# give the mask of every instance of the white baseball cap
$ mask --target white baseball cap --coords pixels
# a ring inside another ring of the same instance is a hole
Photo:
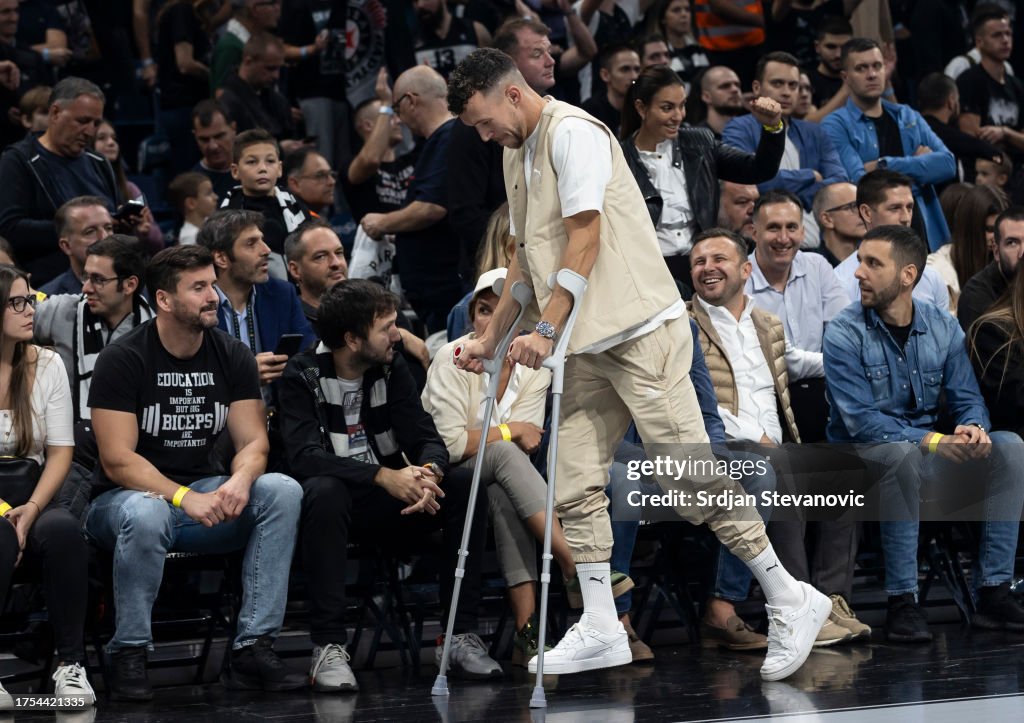
[[[504,280],[507,276],[507,267],[501,267],[485,272],[479,277],[470,300],[471,306],[481,292],[485,291],[493,291],[493,285],[499,279]]]

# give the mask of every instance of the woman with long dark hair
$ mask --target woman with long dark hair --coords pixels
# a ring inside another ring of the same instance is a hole
[[[57,352],[32,345],[35,295],[30,289],[27,275],[11,265],[0,265],[0,456],[0,570],[0,597],[5,597],[14,572],[19,565],[41,565],[50,620],[54,629],[59,660],[54,676],[56,697],[76,696],[90,707],[96,699],[82,664],[86,661],[83,638],[87,593],[87,548],[77,520],[66,510],[50,504],[69,472],[74,446],[71,395],[67,373]],[[0,709],[14,707],[10,696],[0,686]]]
[[[630,89],[624,104],[620,136],[626,159],[641,189],[657,232],[662,253],[673,277],[689,286],[689,254],[692,237],[701,231],[718,225],[719,179],[742,184],[756,184],[769,180],[777,173],[785,148],[785,137],[779,104],[769,98],[757,98],[752,105],[752,112],[764,127],[756,153],[751,154],[717,141],[709,129],[684,128],[686,94],[682,79],[667,66],[654,66],[644,70]]]
[[[677,72],[691,91],[695,72],[700,68],[709,67],[710,63],[706,51],[698,44],[693,29],[691,0],[660,0],[648,14],[647,31],[651,33],[657,32],[664,38],[669,48],[671,69]]]

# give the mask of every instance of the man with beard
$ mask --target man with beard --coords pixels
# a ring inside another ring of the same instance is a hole
[[[529,316],[538,320],[532,333],[514,338],[508,356],[536,370],[552,355],[558,333],[564,333],[574,298],[565,287],[548,287],[548,276],[564,268],[586,279],[589,286],[567,347],[560,445],[573,453],[558,455],[556,504],[580,579],[585,613],[544,658],[545,673],[567,674],[631,663],[628,635],[619,620],[612,595],[610,561],[613,539],[605,489],[613,456],[632,420],[646,443],[691,443],[690,454],[708,460],[712,454],[689,372],[693,339],[679,291],[665,264],[648,210],[621,148],[605,126],[572,105],[546,99],[530,89],[510,58],[499,51],[484,48],[473,53],[453,74],[448,97],[449,109],[484,137],[505,146],[504,168],[516,254],[510,264],[504,291],[485,335],[466,342],[457,362],[460,367],[479,374],[514,321],[517,305],[509,291],[517,280],[529,284],[537,295]],[[791,676],[803,663],[831,608],[825,596],[788,574],[767,539],[761,519],[753,507],[706,507],[699,510],[683,505],[676,510],[697,524],[705,522],[734,555],[743,560],[767,593],[770,624],[767,657],[760,674],[768,681]],[[736,494],[737,484],[716,474],[678,480],[662,475],[657,481],[675,491],[705,488],[712,493]],[[781,130],[780,110],[767,98],[757,106],[767,126]]]
[[[461,533],[467,516],[472,470],[450,468],[448,452],[429,415],[424,410],[404,359],[396,354],[398,298],[379,285],[367,280],[346,280],[333,285],[323,296],[318,310],[323,341],[290,360],[280,386],[281,425],[291,469],[302,482],[301,554],[311,600],[310,633],[314,646],[309,678],[318,692],[354,692],[358,687],[349,664],[345,618],[346,547],[352,538],[361,538],[372,544],[388,540],[419,550],[425,537],[443,526],[442,597],[449,605]],[[480,494],[472,514],[474,526],[451,647],[449,675],[476,678],[501,677],[501,667],[489,657],[476,631],[480,589],[480,565],[485,543],[486,495]],[[439,661],[443,645],[439,641],[435,654]]]
[[[302,311],[301,303],[291,283],[269,277],[270,250],[263,238],[261,214],[251,211],[230,209],[217,212],[208,219],[197,236],[197,244],[207,248],[212,254],[217,277],[215,289],[219,300],[217,312],[218,327],[241,342],[255,355],[261,385],[268,385],[280,378],[289,357],[274,352],[282,335],[301,334],[303,348],[314,341],[315,337]]]
[[[752,184],[739,184],[726,181],[719,181],[720,198],[719,211],[717,222],[718,226],[739,234],[747,241],[748,247],[753,248],[753,213],[755,204],[760,197],[760,193],[757,186]]]
[[[476,48],[490,45],[491,39],[489,32],[480,22],[467,20],[453,15],[447,5],[447,0],[413,0],[418,22],[418,29],[414,41],[415,65],[426,65],[437,71],[446,80],[455,67]]]
[[[223,107],[216,101],[207,99],[197,104],[192,113],[193,134],[202,157],[192,170],[203,174],[210,178],[215,194],[221,199],[225,198],[236,184],[231,172],[234,142],[236,136],[237,126]]]
[[[115,700],[147,701],[153,697],[146,669],[147,651],[152,641],[151,610],[162,580],[166,553],[175,550],[216,553],[244,550],[241,608],[231,652],[221,680],[228,688],[279,691],[305,687],[306,676],[290,669],[271,649],[283,621],[302,492],[297,482],[281,474],[264,474],[269,446],[256,362],[245,346],[216,329],[218,306],[213,257],[204,246],[178,246],[157,253],[146,271],[157,315],[105,349],[97,362],[89,399],[100,454],[100,482],[113,487],[95,498],[84,522],[88,536],[106,550],[115,551],[113,566],[116,614],[115,633],[107,646],[111,669],[105,678]],[[228,474],[218,467],[211,452],[224,435],[233,454]]]
[[[734,71],[725,66],[713,66],[705,71],[701,78],[699,99],[705,110],[703,120],[696,124],[699,127],[709,128],[714,134],[717,140],[721,140],[725,127],[732,118],[746,114],[742,99],[742,92],[739,78]]]
[[[997,218],[995,224],[995,247],[993,251],[994,260],[967,281],[958,300],[957,318],[964,331],[969,334],[974,321],[989,309],[1007,290],[1013,280],[1024,251],[1024,206],[1012,206],[1001,213]]]
[[[1024,630],[1024,606],[1010,592],[1024,491],[1020,470],[1024,462],[1024,444],[1014,432],[989,432],[990,419],[969,359],[963,331],[946,310],[911,298],[928,250],[915,231],[903,226],[882,226],[868,231],[858,250],[860,303],[846,308],[825,328],[824,355],[830,416],[828,442],[863,445],[861,457],[882,469],[879,479],[881,534],[888,608],[885,630],[889,642],[926,642],[932,639],[924,612],[917,602],[919,503],[922,486],[940,510],[976,510],[982,522],[973,584],[979,600],[971,623],[979,628]],[[971,498],[950,495],[971,490]]]
[[[807,74],[812,86],[812,101],[816,109],[805,120],[819,122],[830,113],[842,106],[849,97],[849,92],[843,81],[841,73],[842,67],[841,50],[844,44],[852,38],[853,30],[849,20],[840,16],[826,16],[818,26],[815,33],[814,49],[818,59],[817,65],[808,69]]]

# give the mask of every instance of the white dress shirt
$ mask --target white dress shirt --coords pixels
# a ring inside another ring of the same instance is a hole
[[[638,150],[640,158],[663,200],[663,209],[656,229],[660,248],[663,256],[674,256],[688,253],[692,246],[692,225],[694,216],[689,203],[686,180],[683,170],[673,165],[673,146],[675,139],[666,139],[657,145],[654,151]]]

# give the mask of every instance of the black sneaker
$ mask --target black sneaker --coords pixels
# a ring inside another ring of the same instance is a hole
[[[972,618],[972,623],[975,627],[992,630],[1000,630],[1005,629],[1011,631],[1024,632],[1024,606],[1018,598],[1011,593],[1009,583],[1003,583],[996,586],[981,588],[978,599],[977,610]]]
[[[885,625],[885,632],[887,640],[894,642],[904,642],[915,643],[928,642],[932,640],[932,634],[928,629],[927,619],[922,609],[917,602],[914,593],[908,593],[901,595],[888,597],[888,610]]]
[[[110,654],[108,682],[110,696],[113,700],[126,701],[150,701],[153,697],[153,691],[149,681],[146,668],[148,651],[144,645],[139,647],[127,647]]]
[[[302,688],[308,686],[308,679],[306,675],[290,668],[279,658],[272,648],[273,640],[268,636],[262,636],[249,646],[231,652],[228,665],[221,675],[221,682],[228,689],[241,690],[284,691]]]

